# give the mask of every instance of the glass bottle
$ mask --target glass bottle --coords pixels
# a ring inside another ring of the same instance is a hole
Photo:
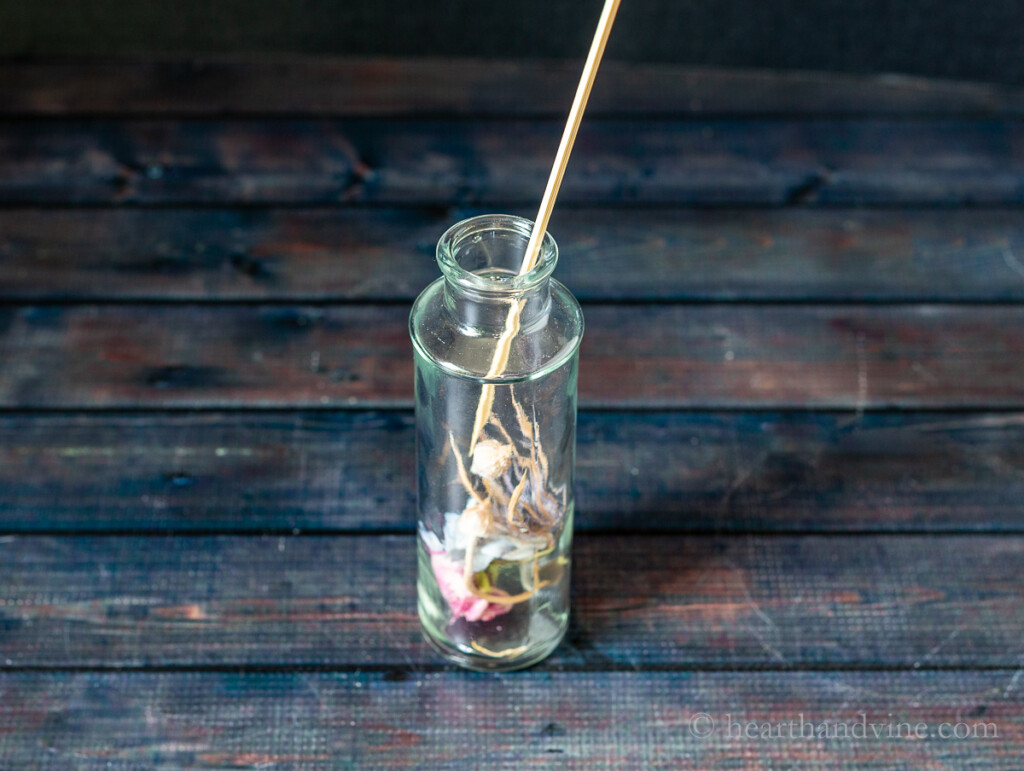
[[[426,640],[443,655],[464,667],[481,670],[508,670],[530,666],[547,656],[563,637],[568,624],[570,560],[572,530],[578,350],[584,327],[579,304],[563,285],[550,277],[557,260],[557,245],[547,233],[534,269],[518,276],[533,223],[525,218],[493,214],[470,218],[451,227],[437,243],[437,261],[444,276],[428,286],[414,303],[410,318],[415,364],[418,512],[418,610]],[[496,346],[517,306],[518,328],[499,373],[491,375]]]

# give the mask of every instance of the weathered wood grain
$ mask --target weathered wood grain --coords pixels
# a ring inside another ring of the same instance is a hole
[[[558,275],[581,300],[663,300],[1024,301],[1024,218],[1014,210],[811,210],[799,209],[718,211],[667,209],[617,211],[567,208],[557,211],[551,229],[561,245]],[[331,301],[355,299],[410,300],[440,273],[432,257],[437,239],[451,223],[477,212],[471,210],[367,209],[320,209],[297,210],[0,209],[0,298],[22,300],[248,300]]]
[[[588,326],[581,355],[580,396],[584,406],[797,408],[968,407],[1016,408],[1024,405],[1024,308],[1017,306],[776,306],[772,305],[646,306],[596,306],[585,307]],[[410,406],[412,386],[412,357],[404,306],[273,306],[76,305],[70,306],[9,306],[0,310],[0,407],[193,407]]]
[[[1024,536],[830,536],[714,537],[691,535],[580,536],[574,549],[572,627],[566,641],[545,667],[575,666],[602,669],[707,666],[1017,666],[1024,605]],[[6,537],[0,547],[4,568],[0,578],[0,661],[15,666],[319,665],[342,666],[401,666],[437,661],[420,638],[415,609],[415,543],[412,536],[253,537]]]
[[[572,98],[579,75],[578,61],[502,61],[462,59],[387,59],[326,57],[125,59],[92,59],[8,61],[0,65],[0,115],[230,116],[249,115],[493,115],[562,117]],[[615,115],[798,115],[1017,115],[1024,112],[1024,98],[1018,90],[993,84],[949,81],[903,76],[691,67],[605,61],[588,105],[588,117]]]
[[[686,531],[1021,531],[1024,527],[1024,414],[870,413],[863,415],[788,413],[583,413],[579,417],[577,461],[577,530]],[[415,528],[412,414],[403,412],[231,413],[5,415],[0,418],[0,532],[205,531],[212,532],[372,530]]]
[[[153,204],[322,204],[357,203],[533,205],[544,185],[562,126],[561,121],[424,121],[367,119],[302,121],[14,121],[0,125],[0,203]],[[1016,205],[1024,202],[1024,122],[1012,120],[841,120],[661,121],[597,120],[583,125],[559,198],[561,204],[596,202],[720,205],[817,203],[830,204]]]
[[[620,303],[590,307],[580,386],[584,405],[666,411],[582,413],[573,627],[564,646],[537,671],[505,678],[454,674],[420,642],[414,607],[414,539],[372,531],[412,530],[412,416],[368,407],[408,407],[412,371],[403,306],[172,305],[181,301],[407,301],[437,273],[431,256],[438,234],[470,208],[533,205],[544,183],[577,67],[437,62],[197,62],[3,64],[0,78],[1,154],[0,290],[0,392],[0,466],[0,767],[443,767],[708,768],[766,764],[807,768],[1017,768],[1024,744],[1019,648],[1024,612],[1024,421],[1020,413],[967,411],[1024,407],[1024,306],[964,307],[944,303],[1024,300],[1024,232],[1016,211],[923,208],[1024,204],[1024,102],[1014,89],[908,80],[610,65],[597,90],[553,227],[563,247],[563,277],[582,298]],[[722,720],[928,722],[926,740],[697,738],[689,728],[697,711]],[[15,668],[272,668],[277,672],[3,672]],[[843,301],[841,306],[621,304],[646,301]],[[968,721],[987,733],[970,741],[937,738],[938,723]],[[912,207],[884,212],[827,208],[854,204]],[[735,667],[795,671],[731,673],[684,671]],[[775,211],[707,211],[707,207],[785,206]],[[871,412],[877,408],[944,409],[932,413]],[[187,531],[171,537],[95,533]],[[625,263],[627,281],[607,280]]]
[[[1017,684],[1019,671],[892,673],[869,672],[777,673],[618,673],[526,672],[505,677],[445,672],[321,673],[32,673],[0,675],[0,758],[9,768],[67,769],[135,769],[169,765],[192,768],[416,768],[686,769],[753,768],[755,760],[772,767],[821,771],[909,768],[957,768],[1016,769],[1023,749],[1024,709]],[[970,738],[942,739],[953,730]]]

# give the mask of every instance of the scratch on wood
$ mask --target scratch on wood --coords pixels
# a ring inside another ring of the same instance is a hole
[[[1003,692],[1003,697],[1005,698],[1009,696],[1016,688],[1018,681],[1024,673],[1024,669],[1020,669],[1016,671],[1007,684]]]
[[[856,340],[857,380],[856,415],[858,421],[862,419],[869,396],[869,384],[867,360],[865,345],[865,336],[862,332],[858,332]]]
[[[753,474],[753,466],[749,467],[741,468],[729,486],[722,499],[721,508],[727,511],[733,495],[738,489],[742,487]]]
[[[770,450],[764,450],[759,452],[758,456],[749,466],[741,467],[737,472],[726,491],[721,502],[721,509],[724,511],[728,510],[732,498],[737,491],[741,489],[754,474],[758,470],[762,469],[770,454]]]
[[[911,365],[911,369],[928,382],[933,384],[939,382],[939,379],[931,372],[921,364],[918,362],[913,362]]]
[[[774,636],[779,637],[781,633],[778,627],[753,597],[743,576],[743,571],[728,560],[724,563],[732,569],[743,592],[748,607],[763,621]],[[782,663],[786,663],[785,658],[777,648],[765,639],[760,632],[753,626],[748,629],[757,639],[765,651]]]
[[[984,429],[1001,429],[1024,425],[1024,415],[1018,414],[1014,415],[994,415],[964,419],[952,419],[929,423],[923,423],[912,426],[914,430],[920,432],[973,430]]]
[[[63,625],[63,639],[65,656],[67,661],[71,661],[73,658],[70,639],[70,622],[66,619]]]
[[[319,688],[316,683],[316,678],[310,677],[307,673],[299,672],[298,674],[301,682],[313,695],[317,704],[317,718],[319,719],[324,713],[325,700]]]
[[[915,669],[920,667],[922,663],[926,662],[960,634],[963,628],[962,626],[958,626],[942,640],[931,648],[922,659],[915,661],[913,665]]]
[[[1024,266],[1013,252],[1009,244],[1004,244],[1002,248],[1002,254],[1005,264],[1015,273],[1024,279]]]

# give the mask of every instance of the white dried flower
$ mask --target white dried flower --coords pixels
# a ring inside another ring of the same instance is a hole
[[[470,504],[460,516],[457,523],[457,530],[460,542],[464,544],[472,539],[484,536],[490,528],[492,519],[489,502]]]
[[[472,458],[471,471],[475,475],[492,480],[501,477],[509,467],[512,455],[512,448],[497,441],[488,439],[480,442],[475,447]]]

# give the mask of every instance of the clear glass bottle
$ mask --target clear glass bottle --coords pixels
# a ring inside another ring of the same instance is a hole
[[[557,260],[557,245],[547,233],[534,269],[518,277],[533,222],[509,215],[483,215],[455,224],[439,240],[436,257],[444,277],[430,284],[415,301],[409,321],[415,360],[418,514],[418,611],[427,640],[445,657],[463,666],[481,670],[508,670],[531,666],[555,649],[567,629],[572,528],[578,350],[583,331],[582,311],[573,295],[551,276]],[[500,373],[489,377],[497,345],[516,303],[519,325]]]

